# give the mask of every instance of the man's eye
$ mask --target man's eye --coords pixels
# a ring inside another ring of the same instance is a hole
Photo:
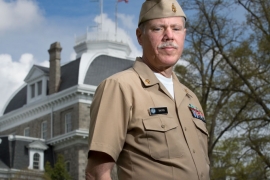
[[[161,31],[163,29],[161,28],[153,28],[153,31]]]
[[[176,27],[172,29],[175,31],[182,31],[182,28],[178,28]]]

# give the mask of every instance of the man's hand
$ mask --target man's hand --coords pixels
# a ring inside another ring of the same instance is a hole
[[[88,158],[88,162],[86,167],[85,174],[86,180],[111,180],[111,178],[110,174],[115,163],[112,157],[105,153],[101,152],[94,151],[90,151],[90,155]]]

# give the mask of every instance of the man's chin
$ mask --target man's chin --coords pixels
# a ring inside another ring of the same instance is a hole
[[[166,56],[162,55],[161,55],[157,56],[157,57],[161,63],[162,61],[163,64],[167,64],[172,66],[177,63],[177,62],[179,58],[178,57],[165,55]]]

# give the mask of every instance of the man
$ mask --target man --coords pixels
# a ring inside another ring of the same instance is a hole
[[[185,14],[176,0],[146,0],[142,6],[136,33],[139,44],[142,46],[143,56],[137,59],[133,67],[125,71],[116,74],[103,81],[97,89],[90,111],[91,119],[89,133],[89,145],[88,164],[86,168],[86,180],[111,180],[110,173],[115,162],[118,166],[118,180],[209,180],[209,161],[207,153],[207,140],[208,134],[206,128],[204,116],[199,102],[194,93],[179,82],[173,71],[173,67],[181,57],[186,33],[185,24]]]

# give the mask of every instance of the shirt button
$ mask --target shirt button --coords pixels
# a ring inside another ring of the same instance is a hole
[[[184,130],[187,131],[187,128],[185,126]]]
[[[205,177],[204,176],[203,172],[202,174],[201,172],[201,178]]]
[[[195,153],[195,150],[193,148],[193,153]]]
[[[165,128],[165,125],[161,125],[162,128]]]

